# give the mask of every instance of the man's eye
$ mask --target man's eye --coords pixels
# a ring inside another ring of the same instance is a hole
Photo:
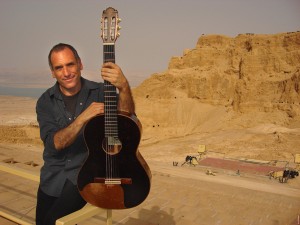
[[[73,63],[70,63],[66,66],[71,67],[72,67],[76,64]]]
[[[54,66],[54,69],[57,70],[62,68],[64,66],[59,65],[58,66]]]

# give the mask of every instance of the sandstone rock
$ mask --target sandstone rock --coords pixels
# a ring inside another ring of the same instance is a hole
[[[290,111],[286,104],[293,105],[294,113],[298,115],[300,99],[299,95],[300,55],[300,32],[292,32],[271,35],[241,34],[234,38],[220,35],[202,35],[199,39],[195,49],[184,50],[184,56],[178,57],[172,57],[169,63],[168,70],[162,73],[155,74],[138,88],[138,92],[143,92],[148,89],[149,96],[164,97],[173,98],[171,92],[179,89],[185,93],[189,98],[197,99],[201,102],[220,105],[228,105],[228,102],[232,102],[232,106],[235,111],[260,110],[285,110]],[[155,90],[150,88],[155,86]]]
[[[143,123],[144,129],[155,129],[156,138],[160,137],[186,135],[207,130],[227,129],[229,127],[251,127],[266,123],[275,124],[282,126],[289,126],[300,118],[300,92],[299,87],[300,83],[300,32],[292,32],[271,35],[253,34],[240,34],[234,38],[222,35],[201,35],[194,49],[186,49],[181,57],[171,57],[167,70],[163,72],[154,74],[133,90],[137,103],[137,111]]]

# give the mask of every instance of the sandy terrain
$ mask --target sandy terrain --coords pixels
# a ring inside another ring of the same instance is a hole
[[[201,224],[205,225],[216,224],[253,224],[270,225],[297,224],[300,211],[300,177],[293,179],[283,184],[274,179],[269,179],[267,174],[241,170],[238,176],[236,169],[224,168],[211,165],[180,166],[185,160],[186,155],[197,155],[198,144],[207,144],[209,152],[203,158],[232,159],[237,162],[241,159],[258,159],[268,161],[277,160],[278,166],[284,166],[289,160],[290,166],[294,166],[292,154],[296,153],[298,149],[287,149],[280,143],[287,143],[286,139],[299,139],[299,132],[298,128],[285,127],[273,124],[255,125],[252,129],[238,127],[233,125],[228,129],[212,129],[212,121],[222,114],[222,109],[213,108],[214,114],[210,105],[197,112],[205,116],[206,125],[201,127],[206,131],[187,132],[187,135],[177,136],[165,132],[163,125],[150,126],[151,122],[142,117],[141,122],[147,124],[144,128],[140,151],[150,166],[153,175],[151,192],[146,201],[136,208],[112,212],[114,224],[133,225],[152,225],[156,224],[175,225]],[[38,172],[42,164],[42,148],[35,116],[35,99],[4,96],[0,96],[0,161],[5,163],[9,159],[15,166]],[[35,198],[37,184],[0,172],[0,206],[2,211],[11,213],[31,222],[34,220]],[[79,225],[102,224],[104,220],[103,216],[99,215],[84,222]],[[266,150],[267,145],[276,145],[280,146],[276,152]],[[145,102],[137,101],[137,107],[139,111]],[[206,174],[207,169],[213,171],[215,176]],[[0,218],[0,224],[12,224],[7,222]],[[223,118],[224,123],[234,119],[230,118]],[[178,166],[173,166],[172,162],[178,162]],[[260,169],[260,164],[251,164],[256,166]],[[215,127],[222,126],[216,122]]]

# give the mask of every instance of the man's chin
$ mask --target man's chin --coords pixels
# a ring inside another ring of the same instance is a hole
[[[64,84],[62,85],[61,86],[62,90],[63,88],[63,93],[64,91],[69,92],[77,92],[77,90],[81,88],[78,87],[77,89],[77,86],[74,84]]]
[[[64,81],[62,85],[67,89],[72,89],[76,87],[77,86],[79,86],[78,81],[77,81],[74,79],[70,80]]]

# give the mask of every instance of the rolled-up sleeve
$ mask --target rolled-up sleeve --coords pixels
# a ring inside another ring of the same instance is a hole
[[[55,110],[53,105],[49,99],[47,99],[45,95],[42,95],[37,102],[36,108],[37,120],[39,124],[40,130],[40,137],[44,144],[45,150],[49,154],[54,155],[52,154],[56,154],[59,152],[55,149],[54,142],[54,135],[61,127],[55,118],[53,111]]]

